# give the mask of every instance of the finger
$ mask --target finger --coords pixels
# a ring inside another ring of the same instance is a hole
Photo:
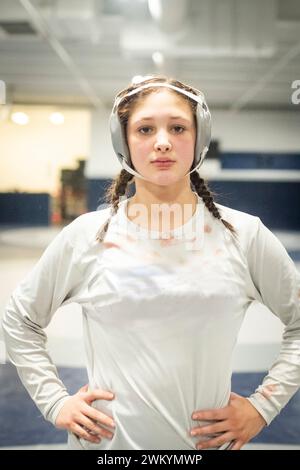
[[[192,419],[195,420],[223,420],[227,418],[229,414],[228,406],[226,406],[226,407],[218,409],[199,411],[197,411],[192,414]]]
[[[86,385],[80,388],[79,391],[80,392],[84,392],[88,391],[88,384],[86,384]]]
[[[99,422],[113,428],[115,428],[115,423],[112,417],[108,416],[100,411],[86,404],[82,409],[82,413],[89,418],[96,422]]]
[[[85,399],[88,402],[92,402],[96,400],[102,399],[107,400],[111,400],[115,398],[115,396],[112,392],[104,390],[99,389],[95,389],[95,390],[90,391]]]
[[[196,444],[196,448],[199,449],[205,449],[213,447],[214,448],[219,447],[224,444],[232,440],[234,436],[233,435],[232,433],[228,432],[221,434],[221,435],[205,441],[202,441]]]
[[[234,441],[232,445],[227,449],[225,450],[240,450],[244,444],[242,442],[238,441]]]
[[[228,420],[223,421],[208,425],[195,427],[191,429],[191,435],[205,435],[228,431],[230,427],[230,424]]]
[[[78,420],[78,423],[84,426],[88,432],[91,432],[99,436],[99,435],[103,437],[108,439],[112,439],[113,435],[113,433],[99,426],[94,422],[90,419],[83,415],[82,414]]]
[[[71,428],[71,431],[79,437],[84,439],[93,443],[99,443],[101,442],[101,438],[97,436],[95,436],[89,433],[78,424],[76,423],[74,423]]]

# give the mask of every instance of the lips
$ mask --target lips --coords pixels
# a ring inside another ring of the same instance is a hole
[[[155,160],[155,161],[151,163],[153,163],[157,166],[162,168],[164,167],[168,167],[170,166],[175,162],[171,160],[162,160],[158,159],[160,160]]]

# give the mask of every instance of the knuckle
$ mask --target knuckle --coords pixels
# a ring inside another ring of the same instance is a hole
[[[65,426],[69,429],[71,428],[73,424],[73,420],[70,418],[68,418],[65,422]]]
[[[78,435],[78,432],[75,425],[74,424],[70,424],[70,426],[68,428],[70,431]]]
[[[105,424],[111,428],[111,427],[114,428],[115,426],[114,420],[110,418],[107,418],[106,422]]]
[[[222,444],[222,443],[224,439],[222,435],[218,435],[220,436],[213,436],[213,440],[212,438],[213,443],[217,446],[221,444]]]
[[[92,442],[97,443],[101,442],[102,439],[101,438],[98,433],[96,434],[92,434],[88,433],[88,437],[87,439]]]
[[[103,435],[102,429],[98,426],[95,425],[93,428],[93,432],[98,435]]]
[[[76,422],[78,421],[80,417],[80,413],[73,412],[68,421],[71,423],[72,422]]]
[[[102,428],[98,428],[100,429],[100,433],[103,437],[107,437],[109,438],[113,436],[112,433]]]
[[[209,441],[209,447],[218,447],[221,443],[219,439],[213,439]]]
[[[91,439],[90,435],[86,432],[82,432],[82,436],[80,437],[82,437],[86,440],[90,441]]]

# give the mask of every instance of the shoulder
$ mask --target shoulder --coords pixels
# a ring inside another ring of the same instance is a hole
[[[238,228],[238,227],[242,229],[244,227],[248,227],[246,228],[252,227],[256,229],[259,221],[259,217],[248,213],[243,211],[238,210],[222,205],[218,203],[215,203],[221,214],[223,218],[234,225]]]
[[[75,248],[79,248],[80,251],[85,249],[92,245],[96,243],[96,236],[98,231],[102,225],[106,222],[110,215],[110,207],[108,207],[103,209],[85,213],[81,215],[75,219],[63,229],[64,236],[71,245]]]
[[[261,221],[259,217],[248,213],[243,211],[238,210],[222,205],[218,203],[215,203],[221,214],[223,219],[231,223],[236,230],[241,243],[247,249],[252,240],[256,237],[258,230],[261,224]]]

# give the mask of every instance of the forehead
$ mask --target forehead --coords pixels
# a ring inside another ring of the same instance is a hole
[[[157,115],[169,114],[172,110],[172,114],[176,110],[180,114],[186,117],[192,117],[192,110],[190,105],[187,100],[182,96],[177,93],[167,89],[158,89],[145,96],[142,96],[138,99],[133,108],[130,115],[130,118],[134,117],[135,119],[143,117],[145,115],[149,116],[149,112],[154,117]]]

